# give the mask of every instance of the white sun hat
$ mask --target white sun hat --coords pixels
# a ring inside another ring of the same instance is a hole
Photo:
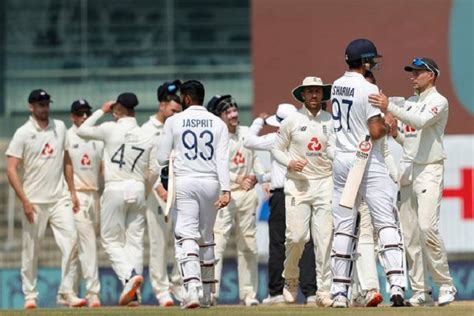
[[[293,89],[292,93],[295,98],[299,101],[304,102],[304,100],[302,97],[301,92],[303,91],[304,87],[315,86],[319,86],[323,88],[323,97],[322,102],[329,100],[331,95],[331,89],[332,85],[330,84],[324,84],[321,78],[317,77],[305,77],[301,85]]]
[[[265,119],[266,124],[271,125],[269,126],[279,127],[281,122],[282,121],[286,118],[293,113],[297,112],[297,108],[293,105],[288,103],[281,103],[283,104],[279,104],[277,109],[276,114],[272,115]]]

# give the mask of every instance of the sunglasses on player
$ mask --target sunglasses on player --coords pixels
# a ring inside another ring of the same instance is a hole
[[[432,72],[437,76],[439,76],[439,70],[434,67],[435,66],[430,65],[427,63],[421,58],[415,58],[412,63],[414,65],[419,67],[423,67],[423,66],[428,69],[428,70]]]

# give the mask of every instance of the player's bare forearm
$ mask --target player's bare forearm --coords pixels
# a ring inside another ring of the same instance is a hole
[[[76,214],[79,210],[79,201],[76,192],[74,181],[74,174],[72,162],[68,153],[68,151],[65,151],[64,158],[64,174],[65,178],[71,197],[71,198],[73,205],[73,210]]]
[[[16,162],[17,158],[12,157],[8,157],[7,160],[7,177],[11,186],[22,203],[24,203],[29,202],[29,201],[26,195],[23,190],[22,184],[19,177],[17,168],[18,168],[19,163]]]
[[[35,210],[32,204],[27,197],[23,189],[18,172],[18,168],[20,163],[20,159],[13,157],[7,157],[7,177],[11,186],[22,203],[24,213],[27,219],[31,223],[33,223]]]

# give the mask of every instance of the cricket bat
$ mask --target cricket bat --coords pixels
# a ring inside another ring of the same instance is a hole
[[[175,185],[175,181],[173,165],[174,155],[174,151],[172,151],[170,155],[170,157],[168,169],[169,170],[168,175],[168,194],[166,204],[164,211],[165,218],[165,222],[168,222],[168,216],[169,212],[173,206],[175,201],[176,196]]]
[[[370,141],[370,136],[368,135],[359,143],[357,152],[352,166],[348,174],[344,188],[340,200],[339,205],[347,208],[352,209],[354,206],[360,184],[365,171],[366,165],[372,148],[372,144]]]

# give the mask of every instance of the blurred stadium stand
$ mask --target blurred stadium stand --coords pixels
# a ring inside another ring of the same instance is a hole
[[[250,9],[248,0],[112,0],[2,0],[0,6],[4,18],[0,23],[0,64],[0,96],[0,147],[4,153],[14,130],[25,122],[28,116],[27,97],[32,89],[42,87],[50,93],[54,102],[51,108],[51,117],[63,119],[69,127],[68,111],[73,100],[86,97],[97,109],[105,100],[114,99],[120,92],[131,91],[138,95],[140,102],[137,115],[139,123],[143,123],[157,108],[156,89],[163,81],[177,78],[202,80],[206,88],[206,101],[216,94],[231,93],[239,104],[243,122],[250,123],[252,92],[250,49]],[[5,171],[5,158],[3,154],[0,159],[0,201],[0,268],[16,268],[20,266],[21,248],[21,205],[16,202],[13,231],[8,229],[8,218],[9,188]],[[60,254],[49,228],[42,246],[39,266],[56,267],[60,265]],[[110,265],[100,246],[100,266]],[[145,257],[148,262],[148,243]]]

